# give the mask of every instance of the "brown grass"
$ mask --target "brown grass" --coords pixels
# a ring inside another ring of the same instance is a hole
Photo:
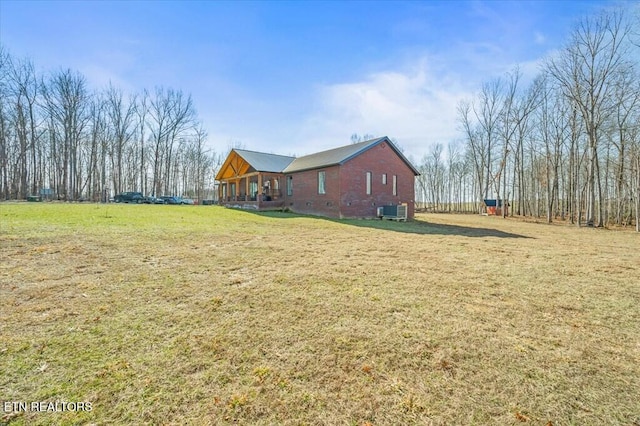
[[[94,410],[77,413],[0,412],[0,422],[20,424],[331,424],[342,425],[435,424],[638,425],[640,418],[640,236],[633,233],[536,224],[482,216],[420,215],[414,223],[367,221],[337,221],[284,214],[260,214],[197,206],[114,206],[3,204],[0,208],[0,401],[91,401]]]

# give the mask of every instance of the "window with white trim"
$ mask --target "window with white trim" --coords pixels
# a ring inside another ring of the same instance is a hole
[[[370,172],[366,172],[366,193],[367,195],[371,195],[372,189],[372,173]]]
[[[293,191],[293,187],[292,176],[287,176],[287,194],[288,196],[292,196]]]
[[[383,174],[382,175],[382,184],[385,185],[387,184],[387,174],[385,173]]]
[[[393,187],[393,195],[396,196],[397,196],[397,175],[393,175],[393,179],[392,183]]]
[[[326,193],[325,184],[325,171],[319,171],[318,174],[318,194],[324,194]]]

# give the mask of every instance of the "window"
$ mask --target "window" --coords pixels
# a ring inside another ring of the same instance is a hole
[[[387,174],[385,173],[383,174],[382,175],[382,184],[385,185],[387,184]]]
[[[287,176],[287,194],[288,196],[292,196],[293,190],[292,176]]]
[[[371,195],[371,189],[372,177],[372,173],[370,172],[366,172],[366,193],[367,195]]]
[[[318,194],[324,194],[326,193],[325,186],[325,172],[323,171],[319,171],[318,174]]]
[[[397,196],[397,176],[395,175],[393,175],[393,183],[392,181],[393,187],[393,195],[396,196]]]

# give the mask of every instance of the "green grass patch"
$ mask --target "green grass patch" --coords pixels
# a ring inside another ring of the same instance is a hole
[[[640,255],[638,234],[538,224],[471,215],[419,215],[414,222],[331,220],[277,212],[259,213],[204,206],[107,205],[48,203],[1,203],[0,214],[0,401],[89,401],[91,412],[0,412],[0,423],[15,425],[81,424],[504,424],[637,424],[640,420],[640,354]]]

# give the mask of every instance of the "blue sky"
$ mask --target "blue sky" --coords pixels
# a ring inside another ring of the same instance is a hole
[[[461,99],[470,98],[484,82],[503,75],[518,65],[528,78],[536,74],[541,59],[563,46],[576,20],[615,4],[608,1],[464,1],[394,2],[334,1],[310,2],[117,1],[28,1],[0,0],[0,41],[14,56],[30,58],[43,73],[68,68],[80,71],[94,90],[106,87],[110,82],[130,93],[161,86],[170,87],[190,93],[209,137],[209,146],[225,154],[231,143],[241,142],[247,149],[285,154],[301,155],[349,143],[353,133],[395,137],[408,156],[419,160],[435,142],[445,144],[461,137],[456,121],[456,105]]]

